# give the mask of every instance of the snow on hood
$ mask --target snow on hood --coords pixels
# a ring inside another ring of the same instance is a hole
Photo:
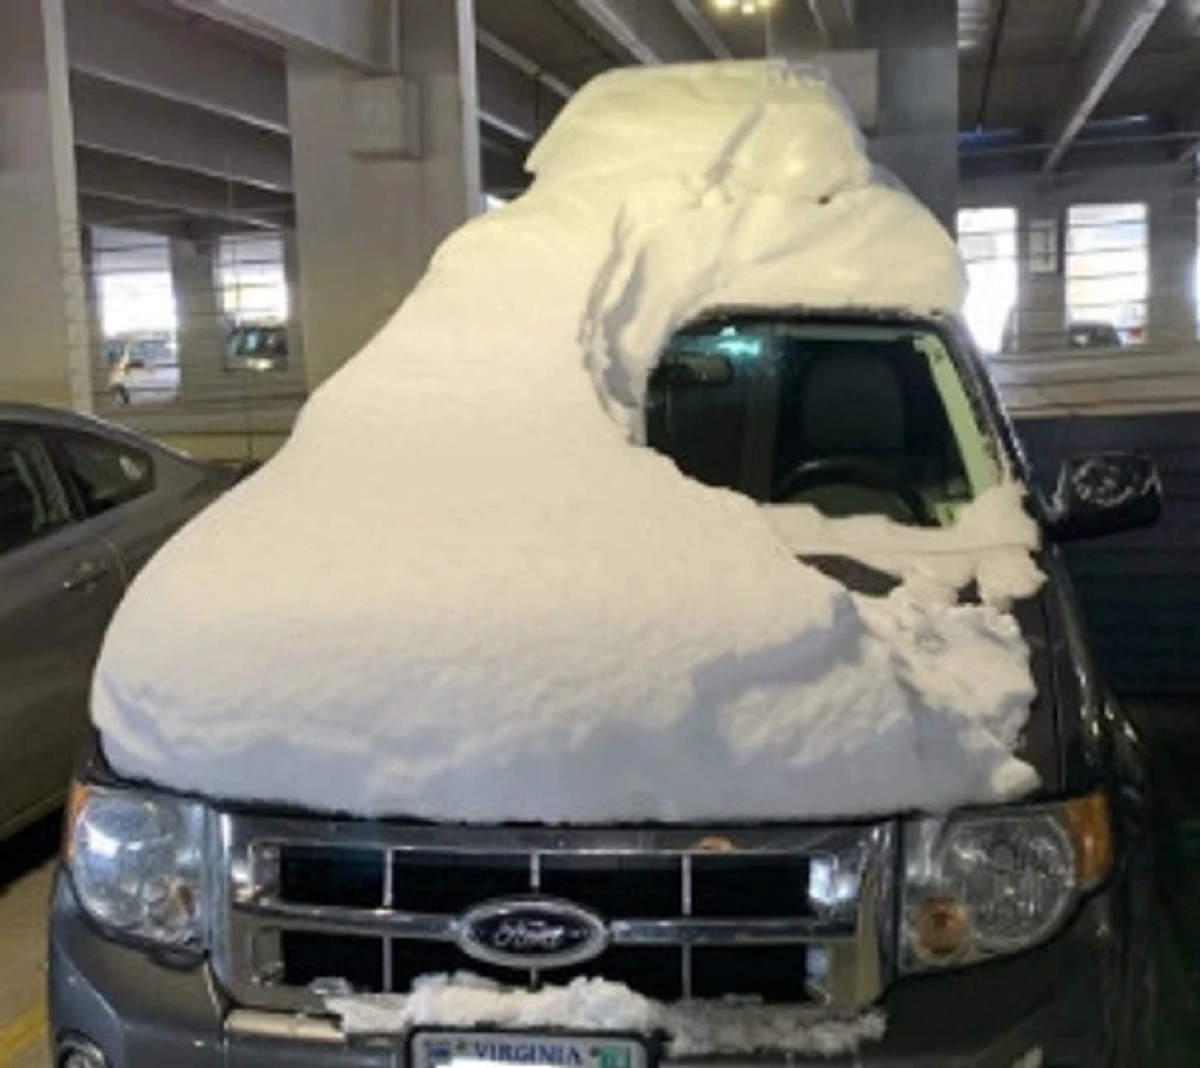
[[[1033,694],[1026,647],[1000,596],[993,604],[954,606],[910,583],[873,605],[796,559],[751,500],[685,479],[669,460],[637,445],[645,374],[671,330],[705,309],[728,303],[954,310],[962,297],[961,269],[951,239],[905,194],[873,183],[859,137],[823,80],[776,64],[737,63],[613,72],[594,81],[569,105],[533,155],[534,188],[506,209],[469,223],[444,244],[419,287],[364,350],[310,399],[288,444],[263,471],[218,502],[160,552],[134,584],[109,631],[94,683],[93,716],[117,772],[219,797],[289,803],[318,810],[464,821],[572,821],[814,818],[993,801],[1031,790],[1036,774],[1012,754]]]
[[[854,1052],[862,1043],[881,1039],[887,1025],[882,1011],[847,1019],[834,1019],[821,1007],[769,1006],[742,1001],[696,1001],[669,1006],[647,998],[618,983],[580,977],[564,986],[548,984],[536,992],[506,987],[469,974],[428,976],[417,981],[410,995],[368,995],[327,997],[327,1008],[341,1019],[343,1031],[351,1035],[396,1035],[421,1026],[474,1027],[480,1024],[511,1029],[572,1029],[577,1032],[600,1031],[635,1034],[667,1034],[671,1057],[760,1051],[830,1057]]]
[[[1014,601],[1034,595],[1045,579],[1030,554],[1039,544],[1038,527],[1022,506],[1023,488],[1011,479],[987,490],[959,514],[951,529],[913,527],[897,523],[882,515],[831,520],[809,505],[776,504],[763,513],[788,549],[803,556],[846,556],[902,579],[910,591],[920,588],[924,601],[954,601],[960,590],[974,583],[984,604],[1007,609]]]

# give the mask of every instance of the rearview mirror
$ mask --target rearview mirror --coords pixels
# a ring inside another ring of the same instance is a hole
[[[1148,457],[1127,453],[1100,453],[1072,458],[1063,464],[1052,503],[1053,510],[1050,522],[1050,534],[1057,542],[1094,537],[1155,524],[1161,515],[1163,503],[1161,479],[1154,463]]]

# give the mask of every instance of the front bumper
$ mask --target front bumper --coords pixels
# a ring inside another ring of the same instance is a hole
[[[865,1044],[852,1057],[810,1060],[766,1055],[667,1061],[671,1065],[855,1064],[870,1068],[1013,1068],[1027,1063],[1052,1068],[1088,1068],[1118,1064],[1114,1051],[1127,1007],[1120,996],[1123,950],[1111,919],[1110,894],[1096,895],[1070,925],[1049,943],[1009,960],[896,983],[880,1003],[889,1023],[883,1041]],[[52,1036],[84,1035],[104,1052],[112,1068],[359,1068],[404,1068],[404,1042],[349,1043],[326,1021],[240,1010],[225,999],[207,966],[179,970],[143,952],[103,938],[80,913],[66,880],[59,876],[52,909],[49,982]]]

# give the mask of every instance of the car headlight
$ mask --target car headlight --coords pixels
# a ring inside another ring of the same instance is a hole
[[[67,867],[80,905],[95,922],[111,932],[161,946],[180,949],[198,949],[203,946],[205,888],[203,884],[206,813],[204,806],[145,791],[102,788],[76,784],[71,795],[66,840]]]
[[[1021,950],[1044,940],[1058,928],[1080,895],[1097,886],[1111,870],[1113,855],[1108,809],[1104,796],[1097,794],[1061,804],[962,814],[940,819],[917,819],[906,824],[901,966],[911,971],[957,965]]]

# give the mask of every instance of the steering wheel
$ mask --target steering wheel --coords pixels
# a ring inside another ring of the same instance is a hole
[[[891,493],[904,507],[914,522],[922,526],[937,526],[936,517],[923,497],[911,486],[901,481],[881,464],[864,458],[846,457],[827,457],[803,461],[798,465],[774,487],[770,498],[776,502],[787,501],[803,490],[830,485],[849,484]]]

